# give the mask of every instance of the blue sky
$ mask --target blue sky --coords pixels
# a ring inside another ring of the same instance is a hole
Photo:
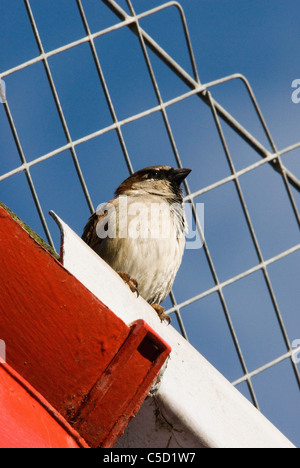
[[[200,79],[204,83],[235,73],[244,74],[250,83],[279,150],[300,141],[300,105],[292,102],[292,81],[300,77],[298,45],[300,41],[300,5],[298,0],[248,0],[181,0],[189,29]],[[63,146],[67,142],[51,92],[43,64],[39,62],[18,72],[5,76],[7,98],[25,156],[28,163]],[[72,140],[76,141],[113,123],[87,42],[49,58],[48,62]],[[287,352],[263,275],[260,270],[224,288],[224,295],[248,369],[252,371]],[[205,236],[220,282],[225,281],[256,265],[258,260],[233,181],[195,198],[196,202],[205,203]],[[118,119],[122,120],[158,105],[137,38],[126,27],[95,39],[95,46]],[[167,108],[167,114],[183,165],[194,169],[188,179],[191,191],[199,190],[231,174],[209,109],[195,96]],[[240,177],[240,183],[263,256],[267,260],[299,244],[299,229],[280,176],[267,164]],[[59,250],[59,231],[48,214],[51,208],[80,235],[89,212],[70,153],[66,150],[32,167],[30,172],[55,244]],[[232,382],[243,375],[218,295],[213,293],[180,310],[190,342]],[[252,378],[252,382],[261,409],[295,444],[300,445],[300,394],[290,361],[285,360]],[[110,131],[76,146],[76,154],[94,206],[110,199],[117,185],[129,174],[116,132]],[[174,155],[160,112],[156,113],[122,126],[122,133],[134,170],[153,164],[175,165]],[[84,37],[85,33],[75,0],[31,0],[30,2],[45,53]],[[0,74],[39,55],[23,0],[2,0],[0,40]],[[268,266],[268,271],[290,341],[300,338],[299,284],[300,266],[300,250]],[[192,73],[178,10],[172,7],[141,20],[141,25],[188,73]],[[215,286],[203,248],[197,251],[186,250],[183,263],[174,284],[175,299],[180,303]],[[235,80],[212,89],[212,95],[265,146],[269,146],[242,82]],[[0,199],[41,235],[45,237],[24,173],[0,180]],[[20,162],[3,106],[0,106],[0,176],[18,167]],[[163,100],[169,100],[189,90],[150,50],[148,51]],[[260,160],[260,156],[236,135],[226,124],[222,125],[235,168],[241,170]],[[117,23],[119,19],[99,0],[81,0],[92,33]],[[283,155],[282,162],[300,179],[300,148]],[[159,0],[132,0],[137,14],[163,3]],[[244,382],[237,387],[250,399],[249,392]],[[300,194],[292,189],[296,203],[300,206]],[[126,0],[118,0],[119,4],[126,10]],[[174,313],[172,324],[179,329]]]

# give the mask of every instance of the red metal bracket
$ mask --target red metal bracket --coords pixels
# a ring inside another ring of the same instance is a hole
[[[6,363],[0,357],[0,393],[1,397],[0,412],[0,448],[89,448],[83,439],[65,420],[43,397]]]
[[[171,348],[141,319],[132,324],[131,333],[105,371],[95,384],[75,418],[74,426],[92,447],[111,447],[122,433],[130,418],[135,415],[147,395],[154,380],[170,352]]]
[[[139,320],[129,327],[88,290],[53,257],[34,240],[4,209],[0,209],[0,339],[5,340],[7,362],[47,400],[67,421],[71,423],[92,447],[111,447],[124,430],[130,418],[136,414],[170,351],[170,347],[143,321]]]

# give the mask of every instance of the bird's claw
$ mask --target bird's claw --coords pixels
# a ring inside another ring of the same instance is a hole
[[[137,297],[139,297],[138,284],[138,282],[133,278],[131,278],[129,274],[125,272],[118,272],[119,275],[123,280],[129,287],[132,292],[137,294]]]
[[[158,304],[153,304],[151,305],[154,310],[155,310],[159,317],[162,323],[165,319],[169,324],[171,323],[171,319],[169,315],[164,312],[165,310],[166,309]]]

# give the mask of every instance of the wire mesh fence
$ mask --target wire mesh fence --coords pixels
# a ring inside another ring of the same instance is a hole
[[[148,165],[159,164],[194,168],[185,185],[185,203],[204,246],[198,251],[187,251],[166,305],[174,326],[248,398],[296,442],[300,443],[300,433],[290,416],[299,401],[300,374],[298,356],[300,352],[299,308],[299,201],[300,181],[284,164],[285,154],[299,152],[300,142],[278,150],[249,83],[243,75],[235,74],[206,83],[200,82],[184,11],[180,4],[172,1],[137,14],[132,1],[66,1],[56,7],[68,17],[71,27],[67,29],[63,13],[58,27],[54,1],[42,10],[34,0],[24,0],[23,22],[27,21],[26,44],[30,58],[1,71],[1,141],[0,199],[58,250],[59,236],[47,212],[53,208],[80,236],[88,214],[101,202],[109,200],[112,191],[129,173]],[[174,24],[174,56],[159,44],[162,27],[169,18]],[[200,201],[205,207],[205,229],[195,207]],[[291,409],[283,408],[279,416],[276,407],[281,396],[285,406],[290,397]],[[222,102],[240,104],[230,112]],[[180,48],[181,64],[174,58]],[[53,33],[53,21],[57,27]]]

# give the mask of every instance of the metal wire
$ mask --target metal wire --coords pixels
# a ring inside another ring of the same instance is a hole
[[[52,93],[55,103],[67,141],[69,142],[71,154],[73,159],[74,165],[76,169],[84,194],[88,204],[88,205],[92,212],[94,209],[89,193],[89,192],[82,173],[77,156],[68,127],[56,89],[47,58],[45,56],[43,59],[43,63],[47,76]],[[33,31],[40,53],[43,57],[44,53],[44,50],[32,11],[30,5],[29,0],[24,0],[28,15]]]
[[[10,171],[0,174],[0,182],[21,172],[25,173],[32,196],[48,242],[54,247],[50,232],[34,185],[30,173],[30,168],[69,149],[89,210],[93,211],[94,207],[79,162],[76,151],[77,146],[112,131],[116,131],[121,149],[129,172],[134,171],[130,156],[123,135],[123,126],[158,112],[162,117],[177,165],[183,167],[167,112],[168,108],[193,96],[197,96],[199,100],[210,108],[221,143],[231,171],[230,175],[196,191],[192,192],[187,182],[185,182],[186,195],[184,200],[190,203],[196,227],[203,244],[204,251],[214,282],[213,287],[178,304],[174,291],[169,295],[173,306],[167,311],[176,315],[181,332],[187,340],[188,336],[181,313],[182,309],[214,293],[218,294],[244,375],[232,383],[236,385],[246,382],[254,404],[259,407],[257,398],[252,383],[252,377],[286,359],[290,359],[299,387],[300,383],[299,371],[291,356],[300,349],[293,349],[290,342],[267,269],[269,265],[300,250],[300,244],[294,246],[269,259],[264,259],[246,203],[239,179],[243,175],[267,164],[280,174],[297,222],[300,226],[300,215],[291,188],[300,191],[300,180],[284,166],[281,156],[300,147],[300,142],[278,151],[249,83],[243,75],[235,74],[203,84],[200,82],[184,11],[178,2],[172,1],[140,14],[136,14],[131,0],[126,0],[130,15],[114,0],[101,0],[115,14],[120,22],[92,34],[83,5],[81,0],[76,1],[86,36],[80,39],[45,53],[29,0],[23,0],[39,51],[39,56],[0,73],[1,79],[40,62],[43,64],[67,143],[30,161],[26,161],[22,147],[8,102],[3,104],[19,155],[21,164]],[[200,195],[211,191],[229,182],[234,183],[257,257],[258,263],[253,267],[220,283],[196,210],[194,200]],[[79,139],[72,140],[48,62],[49,58],[85,43],[89,44],[100,81],[113,123]],[[261,270],[269,294],[286,347],[286,352],[274,360],[249,373],[223,292],[223,288]],[[95,39],[114,32],[122,28],[127,28],[138,37],[140,45],[157,102],[155,106],[121,120],[118,118],[101,65],[95,45]],[[171,8],[177,9],[182,25],[193,76],[189,75],[140,25],[140,20]],[[225,109],[212,97],[213,88],[234,80],[241,80],[248,93],[251,102],[272,151],[264,146]],[[167,101],[163,100],[149,54],[150,49],[184,83],[188,86],[191,90]],[[224,122],[252,148],[261,156],[261,160],[236,172],[220,120]]]
[[[272,286],[255,233],[239,182],[218,117],[222,118],[241,136],[264,157],[269,157],[267,150],[260,145],[242,126],[236,124],[233,119],[211,96],[206,88],[198,94],[211,108],[224,150],[231,169],[232,174],[247,223],[261,266],[268,289],[287,348],[291,354],[292,350]],[[200,82],[197,73],[194,78],[187,79],[186,72],[182,72],[182,70],[141,28],[133,7],[131,0],[126,0],[132,17],[136,18],[136,27],[131,23],[130,28],[133,33],[138,35],[147,66],[168,134],[178,166],[182,167],[179,154],[163,103],[155,76],[147,50],[147,45],[187,84],[199,90]],[[234,328],[220,283],[199,222],[189,187],[186,181],[185,186],[192,205],[192,210],[196,225],[204,244],[204,251],[214,279],[223,309],[237,352],[245,377],[254,404],[259,407],[258,403],[248,370]],[[286,188],[298,222],[299,224],[299,213],[288,183],[290,182],[299,189],[300,187],[299,181],[295,181],[294,177],[289,177],[288,172],[282,163],[276,147],[248,81],[240,74],[231,79],[240,78],[244,82],[259,119],[276,157],[272,158],[271,163],[276,170],[283,176]],[[119,7],[114,0],[103,0],[121,20],[126,20],[127,13]],[[173,293],[171,297],[182,332],[183,330],[183,321]],[[188,41],[188,49],[190,53],[190,59],[193,65],[193,70],[197,69],[189,40]],[[300,387],[300,375],[296,364],[292,361],[294,372]],[[169,6],[176,6],[180,11],[182,18],[184,15],[181,6],[173,1]],[[189,38],[186,22],[183,22],[186,37]]]

